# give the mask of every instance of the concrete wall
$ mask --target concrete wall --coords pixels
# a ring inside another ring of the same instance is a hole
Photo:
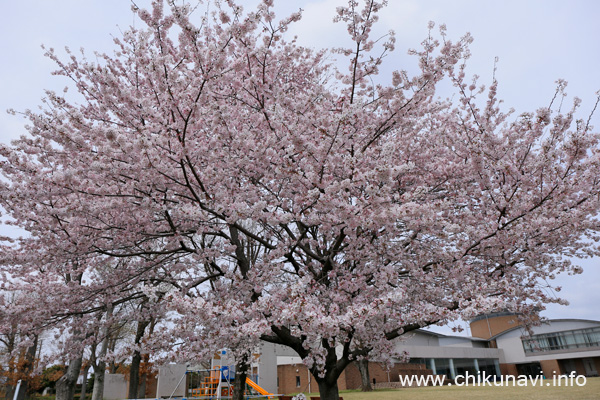
[[[529,360],[525,358],[525,354],[522,346],[521,337],[524,333],[520,328],[506,333],[496,338],[497,347],[503,350],[503,358],[500,359],[500,363],[520,363],[529,362]]]
[[[272,346],[270,351],[275,351],[276,355],[278,356],[282,356],[299,357],[299,356],[294,350],[287,346],[272,344],[264,342],[263,342],[262,346],[267,346],[267,345]]]
[[[186,397],[186,379],[184,376],[187,369],[187,366],[183,364],[169,364],[159,368],[157,390],[157,398],[173,396],[176,397]]]
[[[277,359],[278,349],[281,353],[286,351],[277,348],[277,345],[270,343],[263,343],[261,346],[261,353],[259,363],[259,381],[257,384],[271,393],[277,393]],[[296,356],[298,355],[292,351]]]
[[[440,345],[438,336],[437,335],[420,332],[411,332],[395,340],[399,343],[402,343],[403,345],[418,346],[438,346]]]
[[[277,359],[277,365],[286,365],[297,364],[301,364],[303,363],[301,357],[297,356],[279,356],[278,354]]]
[[[407,351],[411,358],[471,358],[486,359],[484,358],[501,359],[503,356],[502,349],[484,348],[464,347],[444,346],[446,347],[422,346],[407,346],[400,343],[395,348],[400,351]]]
[[[439,340],[439,346],[463,347],[467,347],[472,348],[476,347],[481,348],[485,348],[485,344],[481,342],[472,340],[466,337],[441,337],[437,340]]]
[[[120,374],[105,374],[104,393],[103,398],[107,400],[117,400],[126,399],[128,396],[128,383],[124,375]]]

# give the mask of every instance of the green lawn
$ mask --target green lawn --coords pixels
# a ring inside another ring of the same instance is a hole
[[[525,400],[577,400],[600,399],[600,378],[588,378],[585,386],[563,386],[559,387],[545,386],[509,387],[469,387],[447,386],[379,390],[372,392],[365,393],[358,391],[341,391],[340,395],[346,400],[400,400],[404,399],[443,400],[447,399],[466,400],[482,399]],[[544,381],[544,385],[553,382],[551,381]],[[315,397],[319,394],[310,394]]]

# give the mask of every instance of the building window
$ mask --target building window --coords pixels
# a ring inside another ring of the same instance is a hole
[[[453,360],[454,362],[455,374],[465,376],[467,373],[473,376],[477,375],[477,371],[475,365],[474,359],[467,359],[457,358]]]
[[[488,376],[496,376],[501,372],[496,369],[496,361],[498,360],[490,359],[478,359],[478,364],[479,370],[481,374],[485,373]]]
[[[543,334],[533,335],[529,338],[521,340],[525,353],[532,353],[581,348],[600,347],[600,327],[581,329]]]
[[[449,359],[435,359],[435,366],[437,375],[445,375],[450,378],[451,374]]]
[[[300,387],[300,385],[301,387],[300,376],[296,376],[296,387]]]

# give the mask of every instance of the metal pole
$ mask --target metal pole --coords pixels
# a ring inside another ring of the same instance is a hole
[[[16,388],[14,393],[13,400],[17,400],[17,399],[20,389],[22,381],[20,380],[18,380]]]

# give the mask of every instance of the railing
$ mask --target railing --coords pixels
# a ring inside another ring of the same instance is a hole
[[[566,331],[543,334],[534,335],[530,338],[522,339],[523,347],[526,354],[554,351],[578,349],[600,348],[600,327],[580,329]]]

